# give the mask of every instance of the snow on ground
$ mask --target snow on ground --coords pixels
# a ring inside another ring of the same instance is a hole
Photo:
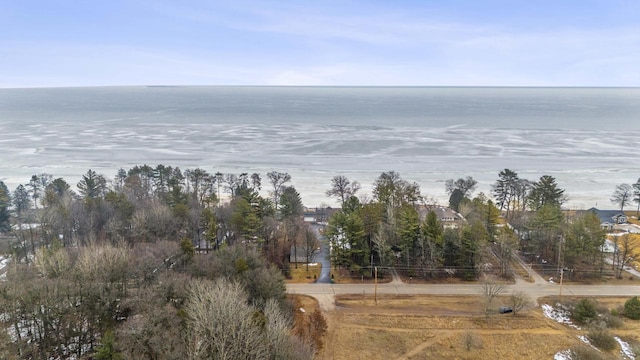
[[[570,313],[566,310],[559,308],[555,308],[547,304],[542,304],[541,307],[545,316],[559,323],[565,324],[575,329],[580,330],[580,327],[573,324],[570,318]]]
[[[584,343],[587,345],[588,345],[594,349],[599,352],[601,352],[602,351],[593,345],[588,337],[584,335],[578,335],[577,337]]]
[[[571,357],[572,351],[569,349],[558,352],[558,353],[555,354],[553,359],[556,360],[572,360],[572,355]]]
[[[631,348],[631,346],[626,342],[622,340],[618,337],[614,336],[614,338],[619,344],[621,348],[621,354],[623,357],[623,359],[629,359],[634,360],[636,359],[636,355]]]
[[[8,265],[10,261],[10,259],[6,257],[2,256],[0,256],[0,281],[4,281],[7,279],[7,275],[5,269]]]

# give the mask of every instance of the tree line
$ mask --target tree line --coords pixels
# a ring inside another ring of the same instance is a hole
[[[270,262],[281,268],[288,266],[288,258],[291,246],[317,245],[310,242],[307,228],[302,221],[303,206],[298,192],[290,183],[290,174],[274,171],[266,174],[269,196],[262,196],[263,180],[260,174],[233,174],[211,173],[199,168],[182,171],[178,168],[164,165],[151,166],[144,165],[120,170],[112,180],[91,170],[82,176],[75,189],[62,178],[54,178],[48,174],[34,175],[27,184],[20,184],[12,193],[0,181],[0,231],[14,235],[18,240],[14,252],[18,260],[28,261],[27,253],[34,253],[38,246],[50,246],[56,241],[65,246],[77,246],[94,242],[131,243],[177,239],[190,241],[196,249],[216,249],[223,245],[250,243],[259,245]],[[220,201],[223,196],[228,201]]]
[[[332,261],[335,266],[364,276],[373,274],[373,267],[394,267],[403,271],[406,276],[432,278],[455,276],[472,281],[487,272],[504,277],[512,276],[513,253],[517,250],[541,267],[572,270],[566,275],[574,278],[600,276],[610,269],[605,264],[605,255],[602,250],[606,237],[598,216],[590,211],[567,212],[561,208],[568,198],[553,176],[543,175],[536,181],[520,178],[514,170],[506,169],[499,172],[497,180],[491,185],[491,198],[483,193],[473,195],[478,183],[471,177],[448,179],[444,186],[449,196],[449,206],[463,217],[453,226],[443,223],[436,215],[437,206],[430,202],[421,194],[419,184],[405,180],[395,171],[383,172],[375,181],[371,198],[365,195],[358,198],[359,183],[342,176],[335,176],[326,195],[334,197],[341,203],[341,210],[330,218],[326,231],[332,247]],[[616,246],[625,252],[632,244],[624,239],[616,239]],[[618,277],[622,268],[614,264]]]

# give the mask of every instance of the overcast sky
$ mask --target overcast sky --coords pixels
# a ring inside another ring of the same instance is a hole
[[[411,1],[407,0],[365,1],[178,0],[0,0],[0,87],[136,85],[403,85],[430,86],[640,86],[640,1],[541,0],[511,1]]]

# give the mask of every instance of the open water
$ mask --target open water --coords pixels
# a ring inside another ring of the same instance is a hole
[[[420,183],[423,194],[445,204],[444,180],[471,175],[480,182],[478,191],[488,192],[499,171],[505,168],[514,169],[521,177],[535,180],[545,173],[554,176],[569,198],[568,208],[602,207],[615,208],[609,199],[617,183],[634,183],[640,176],[640,88],[490,88],[428,87],[168,87],[128,87],[0,89],[0,178],[12,189],[20,183],[27,183],[31,175],[46,172],[74,183],[90,168],[112,179],[119,167],[161,164],[229,173],[282,171],[290,174],[306,205],[336,204],[324,196],[332,177],[340,173],[363,184],[363,193],[370,193],[372,181],[383,171],[396,170],[404,179]]]

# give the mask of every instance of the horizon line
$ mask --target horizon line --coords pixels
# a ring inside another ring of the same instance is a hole
[[[179,88],[192,87],[247,88],[256,88],[260,87],[265,88],[488,88],[539,89],[640,89],[640,86],[602,86],[580,85],[560,85],[556,86],[548,85],[262,85],[258,84],[254,85],[213,84],[205,85],[201,84],[187,85],[155,84],[131,84],[127,85],[102,85],[60,86],[49,86],[45,85],[41,86],[9,87],[0,87],[0,90],[25,90],[48,89],[99,88],[123,88],[127,87],[144,88]]]

